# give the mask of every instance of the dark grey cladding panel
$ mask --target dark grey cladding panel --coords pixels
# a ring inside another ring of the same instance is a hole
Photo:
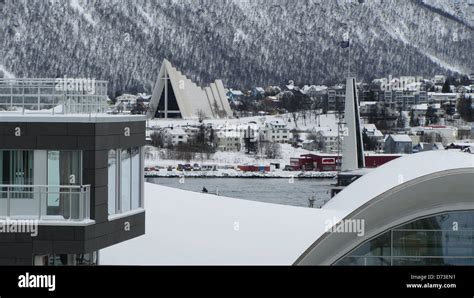
[[[27,242],[21,243],[13,242],[11,243],[2,243],[2,245],[0,245],[0,257],[3,258],[26,258],[31,257],[31,254],[33,246],[31,242]]]
[[[95,145],[95,149],[98,150],[110,149],[119,148],[120,146],[120,136],[118,135],[106,135],[102,136],[96,136]]]
[[[108,167],[108,150],[97,150],[95,152],[96,168],[104,168]]]
[[[31,234],[29,233],[15,233],[15,242],[31,242],[32,238]]]
[[[20,243],[14,234],[0,234],[0,265],[6,263],[1,260],[16,260],[23,259],[25,263],[12,263],[12,265],[19,265],[23,264],[30,265],[32,262],[31,255],[45,253],[51,254],[68,253],[78,253],[91,252],[100,249],[143,235],[145,232],[145,212],[112,221],[107,221],[88,226],[40,226],[38,235],[37,237],[25,236]],[[130,223],[130,230],[125,232],[125,222]]]
[[[95,187],[107,186],[108,184],[108,168],[96,168],[95,171],[95,177],[93,185]]]
[[[43,241],[39,240],[41,241],[33,241],[33,253],[36,254],[48,254],[52,252],[53,250],[53,241]]]
[[[78,145],[78,138],[75,136],[37,136],[37,147],[34,149],[44,149],[67,150],[74,150],[79,149],[82,147]]]
[[[145,121],[137,121],[133,122],[118,122],[100,123],[96,123],[96,135],[124,135],[126,126],[128,127],[131,134],[136,134],[145,133]]]
[[[84,150],[82,154],[82,161],[83,169],[94,169],[97,163],[96,156],[96,151],[92,150]]]
[[[44,122],[36,123],[18,123],[0,122],[0,148],[5,149],[42,149],[77,150],[97,150],[141,146],[145,144],[145,121],[127,122],[93,123],[66,123],[54,122],[48,123]],[[21,130],[21,136],[15,136],[15,130],[18,126]],[[127,126],[130,131],[130,137],[125,137],[125,129]]]
[[[27,129],[28,135],[35,136],[65,136],[69,135],[68,132],[67,124],[63,123],[58,123],[58,125],[53,125],[56,123],[50,123],[42,122],[44,123],[38,122],[40,123],[27,123]]]
[[[95,188],[91,189],[91,192],[94,192],[95,198],[95,205],[100,205],[109,203],[108,202],[108,187],[106,186],[102,186],[100,187],[93,187]]]
[[[96,140],[94,136],[77,136],[77,147],[81,149],[82,150],[94,150],[95,148],[95,144]]]
[[[11,233],[0,233],[0,241],[0,245],[2,245],[1,243],[4,242],[15,242],[15,234]]]
[[[109,167],[108,166],[108,150],[87,150],[83,151],[83,169],[88,170],[100,169]]]
[[[78,254],[83,253],[85,248],[85,243],[82,241],[53,241],[53,253],[58,254],[64,253],[65,254],[69,254],[73,253]]]
[[[35,242],[37,240],[74,240],[76,231],[75,232],[75,227],[71,226],[40,226],[38,230],[38,235],[34,238]]]
[[[22,135],[27,135],[28,133],[28,126],[26,123],[6,122],[1,122],[0,125],[0,136],[15,136],[16,128],[19,127]]]
[[[28,257],[30,258],[1,258],[0,256],[0,266],[30,266],[33,264],[32,261],[32,256]]]
[[[88,185],[95,186],[95,177],[96,169],[92,168],[94,169],[83,169],[83,182],[82,180],[83,185]]]
[[[18,137],[12,136],[1,136],[0,139],[0,148],[3,149],[36,149],[37,143],[36,137],[28,136],[22,136]]]
[[[146,137],[144,132],[143,134],[137,134],[129,136],[130,137],[124,136],[120,136],[120,147],[123,148],[137,147],[145,145],[145,141]]]
[[[95,218],[96,223],[102,223],[107,221],[108,219],[108,205],[106,202],[105,204],[101,204],[97,205],[97,203],[94,207],[95,211],[95,215],[94,220]],[[100,231],[100,228],[99,229]]]
[[[121,231],[117,231],[97,238],[97,246],[99,246],[95,249],[102,249],[109,246],[135,238],[140,236],[144,234],[145,230],[144,225],[138,225],[140,226],[135,226],[130,228],[130,231],[125,232]]]
[[[67,135],[84,136],[94,136],[95,134],[95,123],[66,123],[65,125],[67,128]]]

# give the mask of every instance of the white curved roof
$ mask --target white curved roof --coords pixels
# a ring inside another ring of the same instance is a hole
[[[363,176],[347,187],[325,205],[322,209],[333,209],[346,210],[348,214],[372,199],[403,182],[407,182],[414,179],[437,172],[461,168],[474,168],[474,155],[468,153],[439,150],[406,155],[387,163]]]
[[[460,152],[432,151],[408,155],[394,160],[360,178],[336,196],[321,209],[314,209],[263,203],[190,192],[147,183],[145,187],[146,229],[145,235],[105,249],[101,251],[101,265],[147,265],[246,264],[251,265],[264,264],[291,265],[325,232],[328,220],[335,223],[362,205],[398,184],[400,173],[405,182],[426,175],[441,171],[459,168],[474,167],[474,155]]]

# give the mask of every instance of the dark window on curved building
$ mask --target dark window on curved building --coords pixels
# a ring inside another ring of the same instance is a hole
[[[367,241],[337,261],[334,265],[370,265],[374,266],[385,265],[403,266],[418,265],[474,265],[474,211],[461,211],[459,212],[448,212],[423,218],[404,224],[385,232],[374,238]]]

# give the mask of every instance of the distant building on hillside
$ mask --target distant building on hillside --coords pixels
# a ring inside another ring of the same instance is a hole
[[[321,130],[316,133],[317,137],[317,142],[322,145],[322,151],[326,153],[337,153],[338,151],[338,141],[340,137],[338,134],[338,132],[334,130],[329,129],[327,130]]]
[[[435,150],[443,150],[445,149],[442,143],[438,142],[430,143],[424,142],[420,142],[420,143],[414,146],[413,148],[413,152],[419,152]]]
[[[184,130],[182,128],[178,127],[169,127],[171,128],[166,128],[164,131],[164,141],[166,145],[171,145],[175,146],[189,142],[188,141],[188,136]]]
[[[397,90],[393,90],[391,91],[387,91],[383,92],[382,98],[386,105],[394,109],[399,110],[409,110],[411,106],[420,104],[424,104],[428,103],[428,94],[424,91],[419,91]]]
[[[239,90],[229,89],[226,94],[229,99],[229,100],[233,101],[237,101],[241,100],[244,96],[244,94],[243,92]]]
[[[290,132],[286,124],[280,120],[274,120],[265,123],[263,127],[259,130],[263,141],[266,141],[280,143],[290,143]]]
[[[337,87],[333,87],[329,88],[327,92],[328,92],[326,108],[329,111],[344,111],[345,95],[345,89],[341,86],[335,86]]]
[[[217,138],[217,151],[241,151],[241,143],[242,139],[240,131],[236,125],[229,125],[225,124],[227,125],[222,125],[218,126],[215,130],[215,134]]]
[[[387,136],[385,140],[384,149],[385,153],[394,153],[398,154],[403,153],[412,153],[412,142],[411,138],[407,135],[402,135],[392,134]]]

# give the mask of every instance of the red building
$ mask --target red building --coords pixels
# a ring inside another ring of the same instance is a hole
[[[339,162],[339,156],[336,154],[305,154],[297,158],[290,158],[290,166],[296,171],[300,170],[311,171],[337,171]],[[368,168],[374,168],[401,156],[402,155],[388,154],[373,154],[367,155],[366,153],[365,158],[365,166]]]

